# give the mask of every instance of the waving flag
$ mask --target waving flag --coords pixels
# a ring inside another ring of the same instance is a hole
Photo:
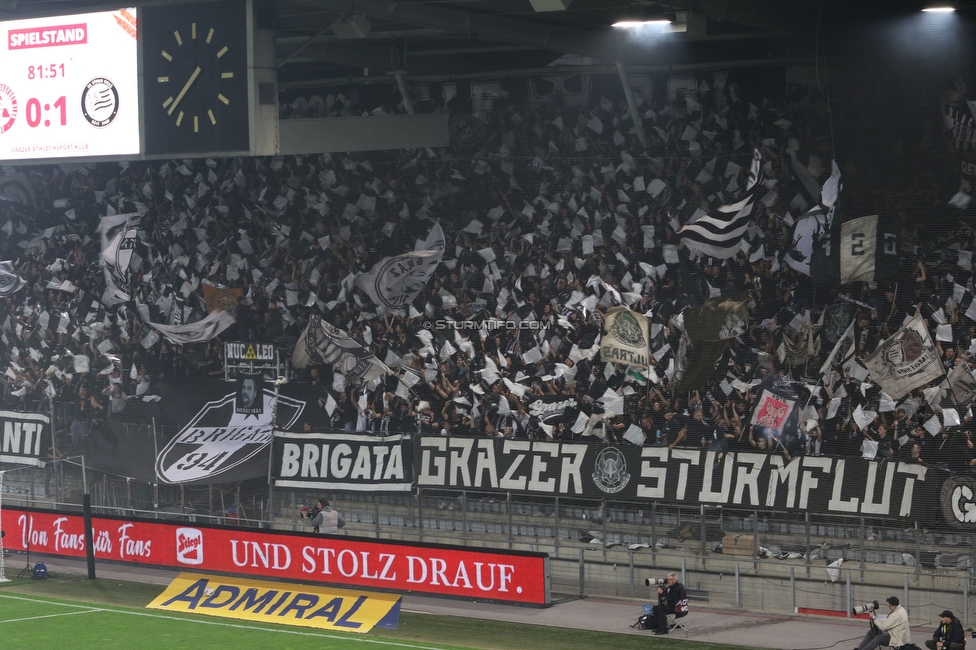
[[[434,226],[422,249],[396,256],[384,258],[375,264],[369,272],[360,274],[355,278],[355,285],[366,293],[376,305],[393,310],[406,308],[426,285],[443,256],[445,249],[445,236],[439,223]]]
[[[820,373],[825,374],[835,362],[844,365],[853,355],[855,350],[854,321],[852,320],[843,335],[838,338],[834,346],[821,368]]]
[[[311,320],[296,344],[292,359],[293,366],[301,370],[311,365],[331,364],[348,379],[368,381],[388,373],[392,375],[392,370],[364,348],[344,331],[319,318]]]
[[[5,297],[14,294],[26,285],[26,281],[17,274],[12,262],[8,261],[0,262],[0,297]]]
[[[760,426],[775,431],[777,435],[781,433],[797,400],[787,398],[764,389],[751,420],[751,424]]]
[[[704,216],[693,223],[684,226],[679,232],[683,244],[690,250],[721,259],[727,259],[736,255],[741,249],[741,241],[748,227],[749,221],[758,192],[762,171],[762,154],[755,149],[750,169],[748,181],[746,186],[747,194],[746,198],[734,204],[721,206],[718,210],[720,216]]]
[[[208,314],[205,318],[195,322],[183,324],[163,324],[150,322],[146,323],[162,334],[167,340],[180,345],[185,345],[206,342],[213,339],[230,326],[236,322],[234,316],[226,311],[218,310]]]
[[[101,301],[109,307],[129,300],[128,287],[130,280],[130,265],[138,235],[139,224],[141,215],[137,212],[132,214],[114,215],[101,218],[99,230],[101,234],[101,263],[105,277],[106,289]]]
[[[893,399],[898,399],[912,390],[944,375],[944,371],[939,356],[921,316],[917,312],[908,324],[882,343],[873,353],[863,361],[870,373],[871,379],[878,383]]]
[[[605,318],[606,333],[602,337],[600,350],[601,360],[633,366],[643,369],[647,368],[649,364],[648,340],[648,326],[646,317],[639,313],[634,312],[624,307],[614,307],[607,311]]]
[[[724,353],[730,340],[745,333],[748,328],[749,316],[747,300],[719,297],[708,300],[700,307],[684,311],[684,330],[680,341],[677,359],[676,378],[682,391],[701,389],[716,372],[716,364]]]
[[[811,265],[815,244],[827,236],[831,229],[837,197],[842,186],[840,182],[840,170],[834,161],[831,175],[825,183],[822,191],[818,187],[815,194],[819,203],[802,216],[794,223],[791,246],[784,258],[785,263],[795,270],[808,276],[811,275]]]

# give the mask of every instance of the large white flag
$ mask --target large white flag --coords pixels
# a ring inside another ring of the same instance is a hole
[[[840,249],[840,266],[841,284],[847,284],[857,281],[864,281],[869,282],[874,280],[878,215],[873,215],[859,218],[843,223],[842,227]]]
[[[237,321],[228,311],[218,310],[208,314],[203,320],[180,325],[168,325],[149,322],[150,326],[160,332],[169,341],[181,345],[206,342],[214,338]]]
[[[369,272],[360,274],[355,279],[355,285],[366,293],[376,305],[393,310],[406,308],[426,285],[443,256],[445,249],[445,238],[439,223],[434,226],[425,243],[418,242],[416,250],[398,256],[382,258]]]
[[[643,370],[649,367],[648,336],[648,326],[646,317],[625,307],[614,307],[609,309],[605,317],[606,334],[602,337],[600,347],[601,361],[619,363],[637,367]]]
[[[876,382],[894,399],[898,399],[914,389],[942,376],[944,372],[938,353],[920,315],[918,311],[908,324],[882,343],[864,362],[872,379]]]

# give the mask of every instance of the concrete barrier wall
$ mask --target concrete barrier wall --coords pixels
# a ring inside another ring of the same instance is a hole
[[[901,552],[935,552],[945,547],[929,542],[921,532],[913,544],[903,539],[876,544],[866,540],[872,529],[865,525],[863,539],[829,536],[850,534],[850,526],[811,525],[811,546],[824,547],[814,559],[757,559],[712,552],[713,542],[702,543],[699,538],[680,540],[666,535],[681,523],[677,517],[663,516],[651,526],[638,522],[601,522],[549,512],[522,510],[504,502],[481,504],[477,510],[450,499],[425,503],[419,511],[414,507],[337,497],[334,505],[346,516],[348,534],[393,539],[548,552],[552,559],[552,587],[555,598],[581,595],[633,599],[639,602],[654,602],[657,593],[643,584],[646,577],[663,578],[669,571],[684,572],[684,583],[692,594],[692,606],[789,614],[797,607],[845,612],[848,606],[848,578],[851,605],[896,596],[908,601],[913,623],[935,622],[943,609],[952,609],[969,625],[966,603],[971,577],[970,571],[944,570],[905,565]],[[806,543],[805,524],[765,525],[760,520],[759,543],[780,546]],[[630,550],[626,544],[606,548],[603,542],[590,543],[579,540],[587,531],[605,533],[605,540],[663,545],[659,548],[640,547]],[[846,557],[835,582],[827,573],[827,563]],[[728,518],[723,529],[736,530],[749,524]],[[278,521],[280,526],[300,526],[298,519]],[[583,554],[583,585],[580,584],[580,550]]]

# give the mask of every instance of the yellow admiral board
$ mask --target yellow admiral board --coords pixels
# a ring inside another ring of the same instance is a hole
[[[396,628],[400,610],[401,595],[372,592],[360,592],[342,589],[189,573],[181,573],[147,608],[184,612],[243,620],[292,625],[349,632],[365,633],[374,627]]]

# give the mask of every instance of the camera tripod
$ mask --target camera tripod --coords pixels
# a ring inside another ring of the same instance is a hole
[[[26,565],[18,574],[17,578],[20,579],[27,577],[33,578],[33,568],[31,564],[30,535],[27,535],[26,550]]]

